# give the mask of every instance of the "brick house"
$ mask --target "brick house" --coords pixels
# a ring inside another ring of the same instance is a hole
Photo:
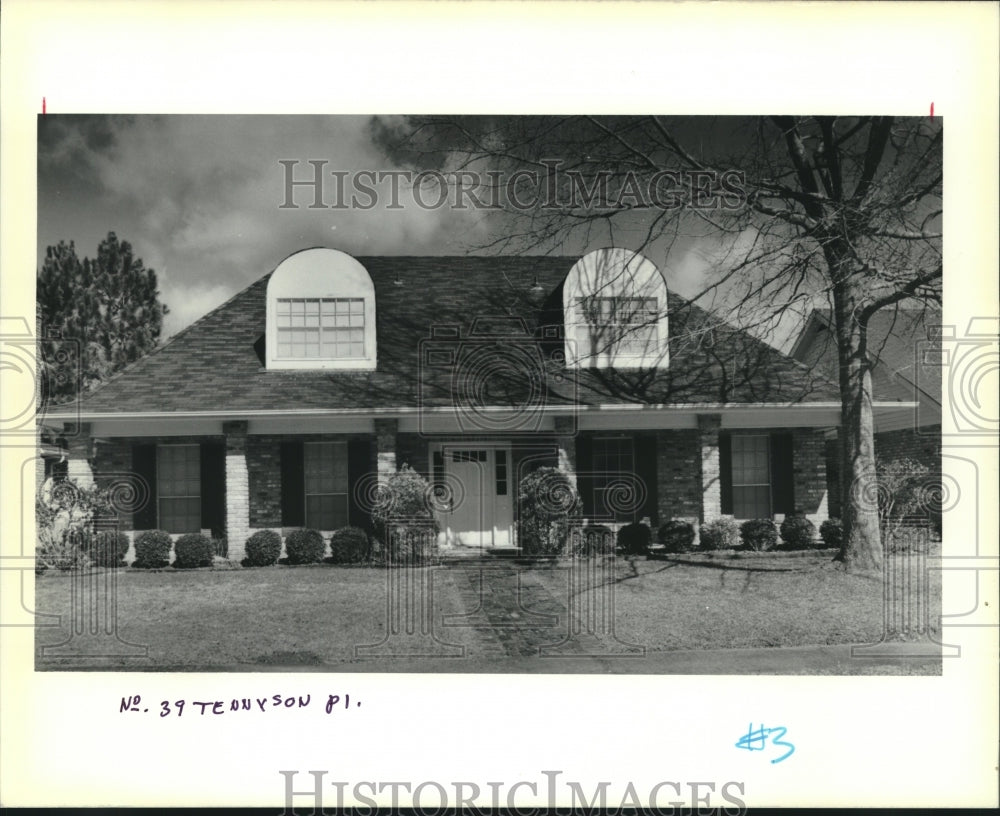
[[[727,513],[743,519],[802,512],[819,522],[828,517],[825,430],[840,421],[837,386],[814,371],[668,291],[662,271],[637,253],[611,248],[581,257],[352,257],[333,249],[315,248],[294,253],[266,275],[83,398],[47,418],[62,423],[69,476],[82,483],[128,481],[136,486],[135,501],[120,518],[129,532],[158,528],[174,533],[205,530],[227,537],[230,558],[242,558],[245,540],[256,530],[310,527],[328,533],[347,524],[369,526],[370,490],[405,463],[445,490],[436,506],[443,546],[511,546],[517,543],[517,486],[523,475],[542,464],[560,467],[576,481],[588,522],[613,524],[685,518],[701,523]],[[880,418],[913,408],[903,400],[877,404]]]
[[[923,364],[924,354],[940,348],[940,339],[933,329],[941,324],[941,311],[933,306],[884,309],[872,315],[868,327],[868,346],[873,358],[872,375],[873,399],[911,404],[909,409],[892,412],[877,412],[875,418],[875,455],[886,461],[909,459],[927,467],[929,471],[927,481],[932,484],[941,482],[941,366]],[[836,382],[839,367],[831,310],[817,308],[810,315],[801,330],[790,353],[792,357]],[[840,514],[838,437],[836,426],[827,429],[826,452],[830,514]]]

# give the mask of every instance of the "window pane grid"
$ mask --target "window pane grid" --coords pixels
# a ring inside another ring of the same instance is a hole
[[[633,440],[629,437],[597,437],[593,440],[592,457],[594,475],[593,480],[593,494],[595,514],[599,517],[612,518],[618,521],[632,521],[635,514],[624,512],[611,506],[607,499],[608,490],[613,490],[611,483],[620,480],[631,486],[635,476]]]
[[[637,355],[650,350],[656,343],[657,299],[634,297],[592,297],[578,299],[577,304],[584,324],[576,326],[575,337],[584,354],[591,354],[606,350],[604,346],[613,346],[615,353]],[[593,347],[599,338],[598,348]]]
[[[770,517],[771,513],[770,502],[769,436],[764,435],[732,435],[731,441],[733,512],[734,516],[745,519]]]
[[[162,445],[157,447],[157,489],[159,526],[171,533],[198,532],[201,528],[200,446],[196,445]]]
[[[300,359],[323,358],[348,359],[365,357],[365,331],[364,298],[302,298],[298,299],[279,299],[277,303],[276,319],[277,329],[277,357],[282,358]]]
[[[336,530],[348,524],[348,483],[346,442],[311,442],[304,445],[305,519],[307,527],[320,530]]]

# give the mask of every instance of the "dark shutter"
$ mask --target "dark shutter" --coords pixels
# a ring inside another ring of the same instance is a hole
[[[221,443],[201,443],[200,448],[201,514],[201,529],[211,529],[213,538],[221,537],[225,529],[226,510],[225,503],[225,446]]]
[[[146,495],[146,501],[133,512],[133,529],[141,531],[156,529],[157,525],[156,448],[156,444],[134,444],[132,448],[132,470],[146,487],[146,489],[140,488],[140,494]]]
[[[299,527],[305,525],[304,468],[304,458],[303,443],[296,441],[281,443],[280,453],[281,465],[281,504],[282,526],[289,527]]]
[[[727,433],[719,433],[719,456],[721,507],[722,514],[729,515],[733,514],[732,472],[731,436]]]
[[[770,439],[772,502],[773,513],[791,514],[794,510],[793,442],[791,433],[772,433]]]
[[[639,434],[634,437],[634,450],[636,474],[645,487],[646,495],[644,503],[637,511],[637,521],[646,515],[655,529],[657,522],[657,437],[653,434]]]
[[[376,478],[375,471],[372,440],[368,437],[351,437],[348,441],[347,451],[348,459],[348,500],[349,524],[366,529],[372,527],[368,509],[363,505],[368,479]]]
[[[582,500],[584,517],[593,517],[595,513],[593,498],[593,437],[586,433],[579,432],[575,438],[576,452],[577,488]]]

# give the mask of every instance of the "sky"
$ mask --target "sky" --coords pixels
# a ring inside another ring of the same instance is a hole
[[[326,161],[322,171],[400,170],[374,138],[371,116],[50,115],[39,117],[37,258],[40,266],[47,247],[61,241],[74,242],[78,256],[95,256],[99,242],[111,231],[132,244],[136,256],[157,273],[162,301],[169,306],[164,335],[174,334],[273,269],[286,255],[311,246],[328,246],[356,255],[453,255],[478,252],[507,227],[502,214],[446,206],[434,209],[416,206],[404,190],[395,209],[384,190],[373,208],[310,208],[312,192],[299,188],[294,191],[295,208],[285,208],[285,161],[292,161],[296,180],[311,176],[309,161]],[[700,291],[717,248],[710,241],[683,237],[659,253],[655,247],[642,250],[665,272],[669,288],[688,297]],[[556,248],[562,254],[579,255],[607,244],[599,236],[592,247],[580,242]],[[638,249],[645,234],[638,222],[633,234],[619,233],[618,245]],[[323,193],[326,204],[336,197],[328,181]]]

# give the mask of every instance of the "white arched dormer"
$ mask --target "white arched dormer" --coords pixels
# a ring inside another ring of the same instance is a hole
[[[567,365],[576,368],[645,368],[666,367],[668,361],[667,289],[664,278],[657,266],[638,253],[623,249],[610,248],[593,251],[584,256],[570,269],[563,288],[563,309],[565,328],[565,349]]]
[[[326,248],[313,248],[294,253],[279,264],[270,277],[267,288],[266,343],[267,368],[276,370],[299,369],[337,369],[374,370],[376,366],[376,308],[374,287],[368,272],[357,260],[343,252]]]

